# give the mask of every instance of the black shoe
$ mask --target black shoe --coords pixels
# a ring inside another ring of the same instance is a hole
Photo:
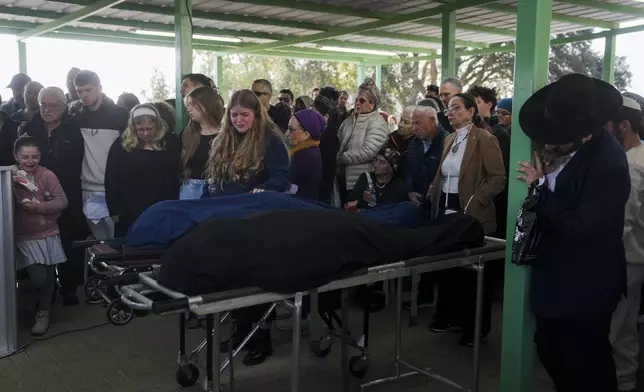
[[[63,300],[62,302],[63,306],[76,306],[79,304],[79,300],[77,295],[75,294],[67,294],[63,295]]]
[[[432,332],[439,333],[443,333],[451,331],[459,331],[463,328],[461,326],[453,324],[446,322],[438,321],[434,321],[434,322],[430,324],[429,328]]]
[[[474,347],[474,337],[472,336],[462,336],[459,342],[460,345],[471,347]],[[481,334],[480,343],[482,344],[486,342],[487,342],[488,336],[487,334]]]
[[[272,343],[271,339],[270,330],[266,329],[258,329],[256,338],[253,343],[253,346],[243,360],[244,365],[249,366],[255,366],[260,364],[264,362],[267,358],[273,354]]]

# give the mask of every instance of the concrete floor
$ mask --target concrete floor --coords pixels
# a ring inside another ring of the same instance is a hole
[[[133,320],[130,324],[121,327],[106,325],[80,332],[64,332],[103,324],[106,320],[105,307],[80,305],[72,308],[55,307],[55,318],[47,340],[35,341],[22,352],[0,360],[0,391],[59,392],[96,392],[201,391],[201,386],[181,389],[175,381],[178,329],[177,317],[149,316]],[[458,335],[449,333],[440,335],[429,332],[427,328],[432,310],[421,311],[420,324],[414,327],[403,326],[403,356],[418,366],[431,367],[438,373],[468,387],[471,380],[472,348],[458,346]],[[240,360],[235,362],[236,391],[288,391],[290,370],[290,333],[273,329],[275,353],[266,363],[253,368],[244,367]],[[301,371],[301,392],[341,391],[340,346],[337,340],[328,358],[320,359],[310,353],[307,344],[303,344]],[[363,381],[393,374],[393,311],[391,306],[372,317],[371,353],[373,364]],[[500,388],[500,330],[497,326],[482,350],[481,373],[481,392],[498,392]],[[399,383],[371,388],[374,392],[386,391],[411,392],[423,391],[445,392],[456,390],[437,381],[429,381],[422,377],[412,377]],[[550,392],[554,391],[548,378],[537,363],[534,375],[534,392]],[[189,347],[194,347],[204,335],[204,330],[188,331]],[[360,313],[351,312],[352,331],[360,332]],[[500,307],[497,303],[494,314],[495,326],[500,325]],[[360,390],[358,380],[353,380],[352,390]],[[227,380],[224,376],[223,392],[228,390]]]

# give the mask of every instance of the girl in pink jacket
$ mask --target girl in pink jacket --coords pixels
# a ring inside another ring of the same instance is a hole
[[[40,148],[34,139],[28,136],[23,136],[16,141],[14,148],[15,158],[20,170],[24,171],[30,182],[36,185],[37,190],[30,191],[20,186],[14,186],[14,192],[16,203],[15,237],[16,249],[16,269],[26,269],[32,287],[38,291],[38,309],[32,334],[37,335],[42,335],[46,333],[49,327],[51,305],[55,282],[54,267],[67,260],[61,244],[57,220],[61,213],[67,207],[67,198],[55,174],[51,171],[40,166]]]

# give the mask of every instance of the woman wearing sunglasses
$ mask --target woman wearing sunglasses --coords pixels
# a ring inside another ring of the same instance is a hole
[[[481,224],[486,235],[492,234],[496,229],[496,219],[494,197],[503,191],[506,183],[504,163],[497,139],[490,133],[480,128],[481,120],[475,98],[469,94],[458,93],[451,99],[445,113],[455,131],[445,138],[443,154],[439,168],[427,196],[431,203],[432,217],[461,212],[476,218]],[[458,328],[463,328],[461,343],[465,345],[473,345],[476,295],[476,273],[462,268],[454,268],[436,274],[439,290],[436,314],[430,329],[438,334]],[[484,295],[482,337],[486,338],[490,330],[491,292],[487,289]],[[485,283],[488,289],[492,286]]]
[[[337,173],[338,179],[338,193],[339,199],[334,204],[341,206],[346,202],[347,198],[361,174],[365,172],[371,172],[374,159],[387,140],[390,131],[387,124],[380,114],[378,109],[380,102],[380,96],[379,91],[372,79],[367,78],[360,87],[355,102],[355,112],[343,122],[338,133],[341,144],[337,157],[338,167]]]

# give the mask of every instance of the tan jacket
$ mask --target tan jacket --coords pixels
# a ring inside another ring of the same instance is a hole
[[[503,191],[506,183],[506,178],[502,155],[496,137],[488,132],[473,125],[468,138],[460,171],[458,187],[460,204],[465,213],[477,219],[481,224],[486,234],[492,234],[496,229],[495,207],[493,201],[494,197]],[[437,216],[441,191],[444,179],[441,173],[441,168],[447,153],[451,149],[456,134],[452,133],[445,138],[444,149],[438,171],[428,192],[427,197],[431,200],[432,216]]]

